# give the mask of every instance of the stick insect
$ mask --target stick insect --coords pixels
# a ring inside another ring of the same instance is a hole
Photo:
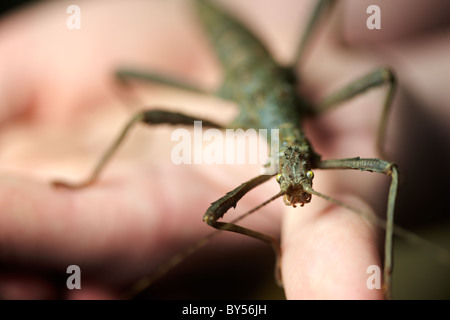
[[[204,222],[218,230],[235,232],[261,240],[272,246],[276,256],[276,279],[282,285],[279,263],[282,252],[278,240],[273,237],[236,224],[243,216],[230,222],[219,221],[229,209],[233,207],[251,190],[274,177],[279,184],[281,191],[245,215],[249,214],[270,202],[281,197],[286,205],[295,207],[305,205],[311,201],[312,196],[319,197],[364,215],[362,211],[313,189],[314,169],[344,169],[374,172],[390,176],[391,180],[387,204],[386,223],[375,220],[376,224],[381,225],[386,229],[383,276],[385,295],[390,297],[394,224],[394,214],[398,183],[398,170],[395,163],[375,158],[351,158],[324,160],[316,153],[301,127],[302,120],[306,117],[322,113],[373,88],[387,86],[377,137],[377,148],[381,152],[388,116],[396,86],[396,80],[392,71],[388,68],[377,69],[352,82],[336,93],[331,95],[315,106],[297,94],[298,81],[295,74],[297,64],[288,68],[278,65],[257,38],[241,24],[207,1],[200,0],[196,2],[199,15],[206,29],[225,71],[224,82],[215,94],[221,98],[237,102],[240,108],[240,115],[227,127],[234,128],[279,129],[280,134],[280,151],[272,160],[278,168],[276,173],[260,175],[239,185],[224,196],[212,203],[203,216]],[[192,125],[195,120],[201,120],[204,127],[222,129],[226,127],[208,120],[189,115],[161,110],[144,110],[133,116],[117,138],[102,157],[88,179],[76,184],[55,181],[55,185],[70,188],[78,188],[87,187],[96,181],[105,166],[119,147],[130,130],[138,123],[153,125],[161,124],[182,125]],[[153,73],[145,73],[129,70],[121,70],[116,73],[120,80],[138,79],[160,83],[194,92],[204,92],[194,86]],[[309,21],[296,54],[296,63],[301,61],[312,34],[322,15],[331,4],[333,0],[319,0]],[[206,241],[209,237],[188,251],[194,250]],[[395,228],[396,232],[401,233],[401,229]]]

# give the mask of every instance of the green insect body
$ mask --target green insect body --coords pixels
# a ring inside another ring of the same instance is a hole
[[[217,94],[222,98],[236,102],[240,109],[240,113],[231,126],[242,128],[267,129],[280,129],[280,150],[281,158],[271,160],[279,162],[279,182],[283,191],[287,192],[285,203],[295,206],[298,202],[302,205],[310,201],[311,195],[303,191],[301,182],[307,183],[311,187],[312,178],[305,175],[319,158],[308,141],[300,127],[301,120],[306,114],[311,113],[311,106],[297,94],[297,83],[294,69],[279,66],[272,58],[268,51],[259,40],[237,21],[216,8],[207,1],[197,1],[198,16],[204,25],[211,43],[223,67],[224,80]]]

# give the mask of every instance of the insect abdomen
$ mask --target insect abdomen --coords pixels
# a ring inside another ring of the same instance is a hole
[[[198,0],[197,5],[199,16],[201,20],[220,61],[227,72],[233,72],[249,70],[259,70],[264,64],[275,66],[274,62],[266,48],[247,29],[234,19],[222,11],[217,8],[208,1],[204,0]]]

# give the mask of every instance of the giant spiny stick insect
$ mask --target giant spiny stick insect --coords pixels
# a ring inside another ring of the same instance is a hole
[[[231,207],[235,207],[237,203],[246,193],[275,176],[281,191],[247,214],[248,214],[281,196],[287,206],[302,206],[310,202],[312,196],[320,197],[359,213],[363,212],[315,190],[312,185],[313,177],[313,169],[349,169],[381,173],[392,177],[387,204],[386,223],[380,219],[372,217],[378,225],[386,229],[383,278],[385,295],[390,298],[393,247],[392,242],[394,230],[401,233],[403,230],[394,226],[394,213],[398,182],[398,170],[395,163],[375,158],[352,158],[324,160],[316,153],[302,130],[301,123],[305,117],[314,116],[373,88],[386,85],[387,89],[384,101],[380,102],[382,110],[377,139],[377,148],[381,154],[389,110],[391,106],[396,86],[396,80],[391,68],[379,68],[354,81],[316,105],[311,103],[297,93],[298,82],[295,72],[297,65],[303,56],[311,36],[323,13],[334,2],[330,0],[321,0],[317,2],[295,56],[295,63],[290,67],[281,66],[275,62],[266,49],[253,34],[237,21],[208,1],[200,0],[196,2],[198,15],[203,23],[224,70],[224,80],[216,95],[226,100],[234,101],[240,107],[240,113],[228,128],[278,129],[280,134],[280,150],[271,160],[277,167],[277,173],[263,174],[243,183],[216,201],[206,210],[203,219],[207,224],[219,230],[225,230],[243,234],[264,241],[273,247],[277,258],[276,276],[278,283],[282,283],[279,266],[281,252],[278,240],[271,236],[241,226],[236,224],[243,216],[229,222],[219,221]],[[220,129],[226,128],[214,122],[189,115],[161,110],[144,110],[136,114],[128,123],[101,159],[87,180],[77,184],[56,181],[55,185],[73,188],[86,187],[95,182],[104,167],[122,142],[129,131],[138,123],[182,125],[192,125],[195,120],[201,120],[203,126]],[[201,93],[204,91],[190,84],[153,73],[146,73],[130,70],[118,70],[117,77],[122,81],[133,79],[155,82],[182,89]],[[209,239],[209,236],[172,261],[165,269],[176,264],[184,257]],[[148,280],[136,286],[139,290],[148,285]]]

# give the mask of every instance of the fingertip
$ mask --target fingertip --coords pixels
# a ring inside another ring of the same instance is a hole
[[[289,208],[283,223],[283,230],[282,247],[283,251],[282,264],[282,272],[286,297],[290,299],[383,299],[382,289],[372,285],[374,280],[371,266],[379,266],[378,270],[382,269],[377,246],[377,235],[373,227],[359,215],[346,209],[337,206],[315,202],[310,210],[303,212]],[[381,274],[379,274],[380,279],[376,279],[381,285]]]

